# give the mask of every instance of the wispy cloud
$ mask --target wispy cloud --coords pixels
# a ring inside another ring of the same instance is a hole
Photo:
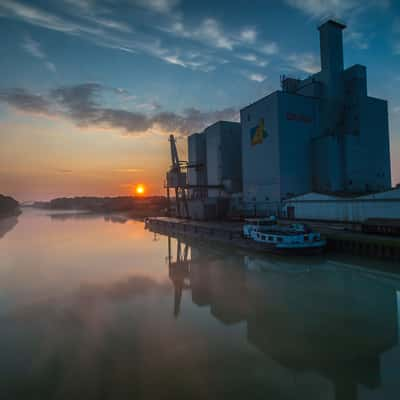
[[[8,16],[16,18],[32,24],[38,26],[49,29],[67,33],[76,34],[81,31],[93,33],[99,32],[94,29],[79,25],[73,22],[57,16],[44,10],[12,0],[2,0],[0,4],[0,8],[6,11]]]
[[[319,58],[315,54],[309,53],[294,53],[287,56],[287,60],[291,67],[298,70],[311,74],[317,73],[320,69],[320,65]]]
[[[54,64],[52,62],[46,61],[44,64],[46,68],[52,72],[56,72],[56,68]]]
[[[0,5],[0,11],[4,10],[7,18],[15,18],[36,26],[64,33],[68,35],[78,36],[97,45],[130,53],[143,53],[168,63],[191,69],[207,72],[215,69],[215,65],[223,61],[216,56],[203,51],[199,52],[193,57],[194,52],[189,48],[168,48],[159,38],[148,32],[143,31],[137,32],[125,23],[111,18],[109,9],[101,11],[108,17],[96,14],[96,8],[91,1],[84,1],[77,12],[77,7],[68,7],[75,10],[74,14],[59,16],[30,5],[23,4],[15,0],[1,0]],[[204,22],[198,34],[204,39],[217,40],[218,46],[223,47],[230,46],[229,42],[225,42],[223,37],[217,38],[220,33],[218,25],[214,20]],[[149,2],[143,2],[143,7],[161,11],[166,11],[178,2],[164,1],[157,1]],[[49,62],[45,65],[53,71],[55,66]],[[138,6],[140,2],[133,1],[133,5]],[[70,3],[78,0],[63,0]],[[31,44],[31,52],[35,51]],[[35,50],[38,54],[39,47]]]
[[[146,103],[139,103],[135,105],[135,108],[147,112],[154,112],[160,110],[162,108],[160,104],[156,102],[150,102]]]
[[[54,64],[52,62],[48,61],[47,56],[43,50],[39,42],[38,42],[34,40],[29,36],[25,36],[25,37],[21,46],[24,50],[32,56],[38,59],[43,61],[43,65],[49,70],[53,72],[56,72],[56,68]]]
[[[215,46],[215,47],[223,49],[232,50],[235,43],[232,37],[225,33],[220,25],[218,21],[212,18],[205,18],[200,24],[197,28],[193,29],[185,27],[184,23],[181,21],[174,22],[170,28],[164,29],[180,37],[199,41],[204,42],[209,45]]]
[[[116,30],[121,32],[128,33],[132,32],[132,28],[128,25],[122,22],[111,19],[93,15],[86,15],[85,18],[105,28]]]
[[[36,41],[33,40],[30,36],[26,36],[22,44],[22,48],[34,57],[41,59],[45,59],[46,57],[44,53],[41,48],[40,44]]]
[[[265,67],[270,63],[266,60],[261,58],[257,55],[253,53],[247,53],[245,54],[237,54],[237,57],[242,60],[246,61],[256,66],[261,67]]]
[[[276,42],[269,42],[267,43],[262,44],[264,45],[259,46],[259,51],[267,55],[273,55],[278,53],[279,52],[279,48]]]
[[[244,28],[246,29],[242,29],[240,33],[240,37],[241,41],[249,43],[251,43],[251,44],[255,42],[257,38],[257,31],[253,28]]]
[[[390,0],[285,0],[287,4],[299,10],[313,18],[321,19],[331,17],[342,18],[351,14],[354,18],[354,13],[360,13],[365,11],[370,8],[387,8],[390,4]]]
[[[163,13],[171,13],[176,7],[180,2],[179,0],[131,0],[132,4],[137,5],[146,9],[150,10],[154,12]]]
[[[78,9],[81,11],[87,12],[91,10],[95,5],[95,1],[97,0],[63,0],[67,5]]]
[[[228,108],[212,111],[204,111],[194,108],[188,108],[179,113],[159,110],[150,114],[140,111],[132,111],[102,106],[100,102],[102,92],[110,89],[98,83],[86,83],[72,86],[62,86],[54,89],[45,95],[31,93],[23,89],[14,89],[0,90],[0,101],[22,111],[59,117],[68,118],[81,127],[97,127],[114,129],[129,135],[135,135],[155,131],[185,135],[195,131],[200,131],[213,122],[224,119],[233,120],[238,120],[238,110],[234,108]]]
[[[56,7],[43,9],[30,3],[23,3],[19,0],[1,0],[0,11],[3,17],[19,20],[45,29],[49,29],[86,40],[98,46],[117,50],[132,54],[142,53],[176,66],[197,71],[209,72],[214,70],[220,65],[237,60],[236,55],[231,53],[237,47],[242,54],[251,53],[258,54],[257,59],[253,61],[256,66],[265,67],[269,62],[262,58],[263,54],[268,56],[278,53],[278,45],[274,42],[260,42],[257,28],[249,27],[228,28],[215,18],[204,18],[195,25],[187,22],[179,11],[179,0],[128,0],[142,18],[140,25],[135,26],[136,21],[134,16],[131,24],[116,18],[112,8],[107,8],[109,3],[92,0],[63,0],[68,6],[61,15]],[[32,40],[24,46],[32,55],[42,59],[47,69],[55,71],[55,65],[46,56],[39,43]],[[171,41],[171,35],[185,40]]]
[[[361,50],[367,50],[369,47],[370,42],[370,38],[364,33],[360,31],[357,31],[351,30],[346,33],[345,40],[349,41],[353,46]]]
[[[246,77],[248,79],[252,81],[260,83],[264,81],[265,81],[266,77],[267,79],[266,75],[259,73],[252,72],[246,71],[242,71],[242,75]]]
[[[237,30],[227,30],[222,24],[222,23],[214,18],[205,18],[195,26],[189,26],[180,18],[167,27],[162,28],[162,30],[173,34],[179,37],[199,42],[207,46],[232,51],[235,47],[242,46],[252,48],[257,43],[258,33],[256,29],[247,27]],[[267,54],[274,54],[277,50],[277,46],[272,42],[272,51]]]
[[[360,16],[373,9],[374,12],[381,10],[386,10],[390,5],[390,0],[285,0],[287,4],[301,11],[310,17],[321,21],[330,18],[343,19],[349,23],[349,28],[345,31],[344,38],[354,47],[361,50],[365,50],[369,48],[371,39],[374,35],[373,29],[369,32],[359,26]],[[369,21],[368,25],[363,28],[367,28],[371,26]]]
[[[215,69],[215,64],[222,63],[222,60],[216,57],[211,57],[204,54],[199,54],[193,57],[190,51],[186,52],[181,50],[176,50],[173,52],[169,51],[164,54],[160,54],[159,58],[166,62],[170,64],[177,65],[182,67],[200,71],[207,72],[211,71]]]

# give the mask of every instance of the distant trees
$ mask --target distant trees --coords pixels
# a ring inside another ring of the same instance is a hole
[[[120,196],[118,197],[86,197],[58,198],[54,199],[49,202],[40,202],[34,204],[35,207],[57,210],[83,210],[102,213],[125,212],[133,213],[133,215],[140,216],[146,216],[161,215],[161,212],[167,208],[167,199],[162,196],[136,197],[126,196]]]

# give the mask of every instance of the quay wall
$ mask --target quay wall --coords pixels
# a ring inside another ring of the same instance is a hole
[[[201,222],[186,220],[181,220],[170,218],[149,218],[146,222],[147,227],[152,231],[168,235],[173,235],[177,234],[214,242],[231,245],[238,248],[253,251],[263,251],[262,244],[243,238],[240,224],[231,224],[233,225]],[[331,232],[321,229],[320,230],[327,241],[327,251],[341,252],[359,256],[371,257],[392,260],[400,260],[400,238],[384,237],[359,233],[345,232]]]

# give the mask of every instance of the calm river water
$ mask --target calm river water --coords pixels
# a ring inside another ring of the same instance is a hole
[[[390,272],[392,265],[329,256],[316,259],[289,259],[248,254],[201,243],[180,243],[175,239],[145,231],[142,222],[111,220],[101,216],[75,215],[26,209],[19,218],[0,221],[0,398],[5,400],[34,399],[251,399],[400,399],[400,353],[399,336],[400,278]]]

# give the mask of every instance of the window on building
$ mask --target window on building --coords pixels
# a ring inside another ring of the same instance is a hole
[[[247,121],[250,121],[251,118],[249,113],[247,116]]]

